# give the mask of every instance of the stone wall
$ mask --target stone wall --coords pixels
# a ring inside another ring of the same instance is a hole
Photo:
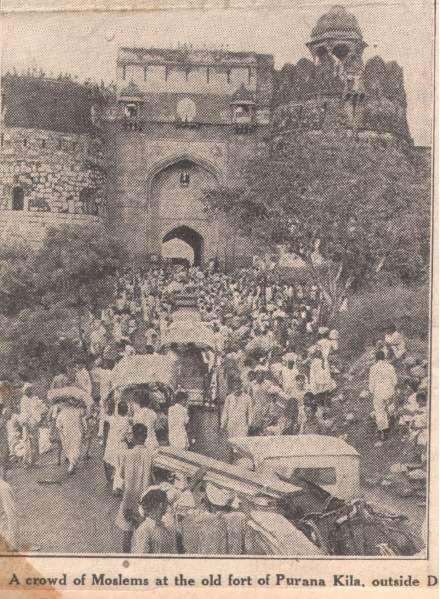
[[[104,216],[105,212],[105,189],[106,173],[102,142],[99,137],[92,137],[86,134],[69,134],[45,130],[14,127],[2,129],[0,156],[0,210],[12,210],[14,189],[20,188],[24,196],[24,204],[23,209],[35,212],[70,213],[74,214],[87,213]]]
[[[0,145],[0,234],[23,234],[32,243],[40,243],[48,227],[71,223],[96,225],[103,223],[124,240],[132,254],[160,253],[161,237],[173,227],[188,226],[203,236],[205,260],[216,256],[226,267],[246,263],[257,249],[251,240],[240,237],[232,219],[202,213],[198,200],[204,184],[239,186],[242,167],[251,157],[270,153],[271,148],[283,155],[283,146],[312,140],[317,146],[344,144],[347,140],[378,144],[382,149],[387,144],[411,142],[406,119],[406,99],[402,69],[398,65],[375,58],[365,64],[360,88],[347,88],[347,82],[339,76],[333,63],[315,62],[304,58],[275,72],[272,55],[192,49],[184,47],[176,50],[156,49],[120,49],[117,62],[118,98],[92,85],[81,85],[68,78],[55,79],[8,74],[2,78],[2,123]],[[178,170],[186,160],[200,187],[193,201],[164,183],[163,204],[153,209],[154,187],[167,169]],[[255,117],[251,127],[242,129],[231,121],[231,100],[242,83],[255,101]],[[178,103],[183,99],[193,102],[195,113],[189,123],[178,122]],[[136,117],[125,111],[134,102]]]
[[[81,214],[69,214],[32,212],[0,211],[0,242],[4,242],[8,243],[15,240],[24,240],[29,246],[37,248],[43,242],[49,228],[53,227],[56,228],[67,225],[92,226],[98,230],[104,226],[103,220],[99,217]]]
[[[188,47],[177,49],[164,49],[120,48],[118,53],[117,68],[117,82],[120,89],[132,82],[145,92],[154,93],[211,94],[229,97],[242,85],[256,93],[257,104],[266,106],[270,105],[272,92],[273,56],[251,52],[233,52],[225,50],[196,50]]]
[[[163,173],[186,161],[196,166],[190,167],[199,180],[199,192],[206,183],[230,185],[238,185],[241,165],[248,159],[266,148],[264,137],[268,135],[267,128],[259,127],[253,132],[245,134],[236,134],[230,126],[214,126],[202,125],[196,129],[179,129],[175,125],[147,123],[145,132],[123,132],[116,123],[108,134],[109,161],[115,161],[111,174],[109,202],[112,207],[111,225],[121,238],[126,239],[130,250],[135,253],[160,253],[160,236],[174,227],[185,225],[197,231],[204,239],[204,260],[217,256],[224,262],[232,261],[232,255],[238,256],[247,251],[246,243],[236,234],[237,242],[230,244],[233,225],[215,219],[209,214],[203,217],[197,197],[194,197],[194,210],[188,203],[191,198],[185,199],[185,219],[175,205],[180,196],[165,186],[163,196],[167,201],[160,208],[161,220],[155,217],[153,206],[155,194],[155,183],[162,181]]]
[[[190,99],[194,104],[195,112],[194,119],[191,126],[195,129],[199,128],[205,124],[229,125],[232,129],[231,114],[230,97],[225,98],[224,96],[211,94],[192,94],[172,92],[168,93],[145,93],[141,102],[139,102],[139,115],[137,122],[141,124],[142,131],[148,128],[148,123],[152,121],[167,123],[176,123],[177,107],[180,101]],[[124,111],[124,104],[122,101],[118,108],[118,115],[123,119]],[[256,120],[262,120],[262,111],[256,111]]]
[[[403,69],[394,61],[386,62],[380,57],[375,57],[366,62],[364,71],[365,99],[363,107],[362,128],[382,133],[387,132],[399,137],[410,139],[410,135],[407,120],[407,101],[404,82]]]
[[[308,59],[301,59],[296,65],[285,65],[277,75],[274,96],[273,125],[276,133],[289,132],[293,129],[323,131],[350,129],[381,134],[388,134],[410,141],[410,135],[407,122],[407,105],[402,68],[395,62],[386,63],[379,56],[368,60],[364,68],[358,97],[354,97],[350,90],[345,89],[343,82],[332,68],[329,69],[322,65],[316,65]]]

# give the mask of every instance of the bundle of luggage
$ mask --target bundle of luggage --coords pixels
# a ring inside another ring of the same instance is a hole
[[[281,506],[287,518],[299,528],[312,541],[330,555],[389,555],[404,556],[417,555],[424,547],[423,539],[411,529],[405,516],[381,512],[361,499],[346,501],[333,497],[316,484],[304,481],[303,493],[296,494],[282,499]]]

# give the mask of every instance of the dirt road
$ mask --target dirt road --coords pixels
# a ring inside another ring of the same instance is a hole
[[[116,553],[120,551],[121,541],[119,532],[113,523],[118,504],[117,498],[113,497],[106,487],[101,458],[102,449],[96,447],[92,459],[81,462],[78,471],[69,477],[66,473],[66,467],[57,467],[54,451],[42,457],[42,465],[31,469],[16,467],[8,473],[8,480],[12,484],[16,497],[19,521],[19,535],[22,547],[37,550],[42,553],[96,553],[107,552]],[[41,483],[37,481],[44,479],[59,478],[59,482],[51,483]]]
[[[81,461],[78,471],[72,477],[65,474],[66,468],[57,466],[54,452],[44,455],[40,467],[30,469],[16,466],[8,474],[8,479],[13,486],[16,498],[20,525],[19,533],[22,549],[47,553],[119,553],[121,549],[121,536],[113,521],[119,504],[118,498],[113,497],[106,486],[102,465],[102,448],[96,445],[91,460]],[[401,498],[390,495],[384,489],[376,488],[363,490],[368,501],[377,505],[379,509],[391,511],[407,515],[415,530],[419,530],[424,517],[424,509],[418,501],[412,498]],[[59,478],[59,482],[43,483],[37,481]]]

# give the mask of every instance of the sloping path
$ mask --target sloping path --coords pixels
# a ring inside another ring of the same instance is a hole
[[[103,552],[119,553],[121,545],[120,533],[114,524],[114,519],[119,503],[117,498],[113,497],[106,487],[101,456],[102,450],[97,446],[90,460],[81,460],[78,470],[71,477],[65,473],[66,468],[57,466],[55,453],[52,452],[42,457],[42,465],[33,468],[15,467],[8,472],[8,481],[12,484],[16,499],[19,523],[19,533],[20,543],[23,549],[37,550],[41,553],[99,553]],[[59,482],[42,484],[37,480],[59,478]]]

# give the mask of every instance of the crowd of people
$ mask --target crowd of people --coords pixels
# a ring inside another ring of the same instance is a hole
[[[14,511],[5,469],[14,462],[35,468],[42,454],[55,447],[59,466],[66,462],[68,474],[74,474],[81,459],[100,456],[109,491],[122,499],[114,521],[123,533],[122,551],[141,553],[243,553],[249,550],[242,523],[244,516],[237,497],[229,491],[203,481],[203,471],[192,478],[177,472],[172,476],[153,476],[153,456],[159,445],[169,445],[178,449],[193,449],[194,440],[188,433],[191,417],[190,405],[214,406],[218,409],[220,429],[225,438],[259,435],[338,434],[338,430],[329,426],[332,407],[340,395],[346,370],[339,356],[339,333],[324,322],[324,301],[318,286],[312,283],[273,284],[257,269],[229,275],[209,269],[154,266],[138,272],[128,270],[119,277],[112,303],[98,315],[91,315],[84,337],[87,341],[84,358],[54,377],[45,398],[39,397],[30,381],[23,385],[19,402],[13,402],[8,384],[4,381],[0,395],[0,511],[0,534],[12,548],[16,546]],[[379,447],[394,426],[412,439],[416,458],[426,462],[427,427],[427,365],[408,356],[403,336],[391,325],[377,345],[363,400],[371,403]],[[157,382],[114,390],[111,375],[113,368],[137,355],[174,357],[177,368],[174,389]],[[210,330],[210,344],[163,344],[170,326],[177,318],[192,318],[193,326]]]

